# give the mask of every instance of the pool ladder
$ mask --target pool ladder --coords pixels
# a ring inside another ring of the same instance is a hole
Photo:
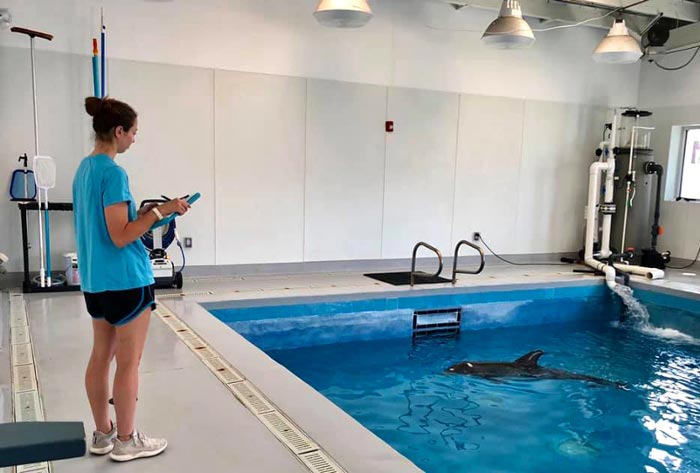
[[[457,243],[454,253],[452,279],[451,281],[454,286],[457,280],[456,275],[459,274],[477,274],[481,273],[485,265],[485,255],[482,248],[477,245],[466,240],[462,240]],[[477,251],[480,256],[480,264],[477,270],[473,271],[457,269],[458,258],[460,248],[464,245],[469,246]],[[429,277],[439,277],[443,269],[443,256],[439,249],[423,241],[419,241],[413,248],[410,276],[410,285],[414,287],[415,281],[415,277],[417,273],[416,266],[417,251],[421,246],[429,249],[437,255],[439,263],[437,272]]]
[[[481,273],[485,265],[485,255],[483,249],[479,246],[466,240],[462,240],[455,246],[453,265],[452,280],[452,284],[455,285],[457,280],[456,276],[459,272],[459,274],[477,274]],[[479,252],[480,258],[480,266],[476,271],[460,270],[457,269],[458,259],[460,247],[466,245],[474,249]]]
[[[422,246],[427,248],[435,252],[438,258],[439,262],[439,266],[437,272],[430,277],[439,277],[439,276],[443,269],[443,259],[442,254],[439,249],[425,242],[419,241],[414,247],[412,255],[412,260],[410,276],[410,286],[414,286],[415,282],[416,270],[416,261],[417,253],[418,249]]]

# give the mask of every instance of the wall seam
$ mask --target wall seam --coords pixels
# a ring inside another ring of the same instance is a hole
[[[456,208],[456,198],[457,176],[459,153],[459,148],[461,124],[461,102],[462,94],[457,94],[457,122],[454,157],[453,182],[453,201],[451,225],[450,238],[450,246],[455,243],[455,236],[454,232],[455,230]]]

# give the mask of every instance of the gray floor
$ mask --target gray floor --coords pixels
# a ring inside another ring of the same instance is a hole
[[[53,463],[53,471],[76,473],[118,468],[120,472],[227,471],[303,472],[308,471],[231,393],[160,319],[154,316],[142,363],[138,426],[148,434],[166,436],[170,442],[169,449],[159,458],[116,465],[103,457],[92,456]],[[201,308],[198,302],[228,300],[282,298],[287,297],[425,290],[425,286],[418,288],[396,287],[374,281],[357,273],[326,273],[322,274],[202,278],[185,280],[185,290],[159,292],[160,301],[186,322],[258,387],[281,409],[350,472],[397,472],[419,470],[323,397],[247,342]],[[83,420],[89,433],[93,427],[83,385],[83,371],[91,346],[91,328],[80,292],[54,295],[25,295],[46,420]],[[489,285],[574,284],[601,279],[586,275],[573,274],[570,267],[524,267],[490,266],[480,276],[461,276],[458,286],[480,290]],[[652,285],[663,291],[682,292],[700,299],[700,278],[697,274],[672,271],[665,280],[649,282],[634,277],[635,285]],[[9,421],[9,359],[7,337],[7,319],[0,326],[0,387],[3,421]],[[448,285],[432,285],[430,290],[451,290]],[[2,296],[2,308],[8,299]]]

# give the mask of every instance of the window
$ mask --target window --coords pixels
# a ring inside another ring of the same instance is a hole
[[[700,200],[700,127],[693,127],[684,129],[684,139],[681,145],[681,175],[679,199],[696,200]]]

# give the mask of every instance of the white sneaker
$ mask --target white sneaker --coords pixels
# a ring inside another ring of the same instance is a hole
[[[117,436],[117,427],[115,423],[112,423],[112,428],[110,432],[104,433],[97,431],[93,431],[92,443],[89,449],[90,452],[97,455],[103,455],[111,452],[114,446],[114,441]]]
[[[135,430],[129,440],[122,441],[117,437],[114,441],[114,447],[110,454],[110,458],[115,461],[124,462],[139,458],[143,458],[155,456],[163,452],[167,446],[167,442],[165,439],[148,437],[142,433]]]

